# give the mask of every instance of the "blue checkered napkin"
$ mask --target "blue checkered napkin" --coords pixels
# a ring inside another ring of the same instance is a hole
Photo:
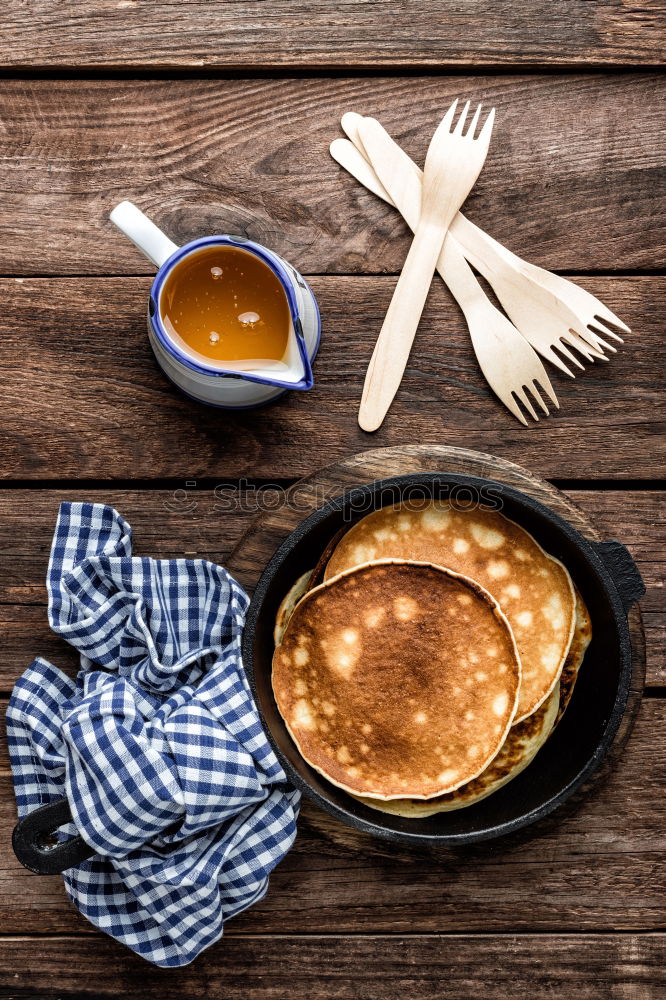
[[[66,794],[74,815],[67,834],[80,833],[98,855],[64,874],[65,886],[72,901],[91,922],[158,966],[183,966],[222,935],[224,921],[265,895],[270,871],[288,851],[294,839],[299,796],[290,786],[264,735],[240,660],[240,641],[248,597],[222,568],[201,560],[158,560],[131,557],[131,528],[111,507],[94,504],[61,504],[48,570],[49,620],[52,628],[80,651],[82,668],[75,683],[43,659],[36,659],[15,686],[7,712],[8,740],[19,815]]]

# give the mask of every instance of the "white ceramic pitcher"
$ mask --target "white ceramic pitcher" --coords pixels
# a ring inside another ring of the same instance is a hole
[[[242,409],[267,404],[291,389],[307,390],[313,387],[312,362],[318,350],[321,328],[319,311],[316,300],[307,282],[289,263],[265,247],[241,237],[226,235],[209,236],[194,240],[181,247],[172,242],[148,217],[129,201],[123,201],[112,210],[110,219],[158,269],[150,291],[148,310],[148,331],[150,342],[158,363],[166,376],[189,396],[200,402],[229,409]],[[282,285],[288,302],[291,318],[288,345],[284,360],[287,367],[279,372],[263,369],[240,371],[205,363],[188,355],[170,336],[161,318],[160,297],[166,279],[173,267],[190,254],[212,246],[234,246],[255,255],[271,269]]]

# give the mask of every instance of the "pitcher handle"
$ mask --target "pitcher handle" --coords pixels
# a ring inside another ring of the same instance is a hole
[[[114,208],[109,217],[114,224],[128,237],[143,254],[159,268],[178,248],[139,208],[129,201],[123,201]]]

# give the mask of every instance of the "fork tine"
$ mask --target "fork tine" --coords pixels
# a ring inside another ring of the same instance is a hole
[[[614,315],[612,311],[605,306],[603,306],[603,312],[599,311],[595,316],[595,320],[601,321],[606,325],[610,325],[615,326],[626,333],[630,333],[631,329]],[[619,340],[622,340],[618,335],[609,330],[609,332]]]
[[[546,393],[554,405],[556,409],[560,409],[560,405],[551,383],[545,370],[537,376],[534,381],[540,388],[540,389]]]
[[[593,327],[588,327],[588,330],[593,334],[595,341],[599,346],[600,351],[606,349],[614,353],[617,353],[617,347],[613,344],[609,343],[602,338]]]
[[[498,397],[507,408],[524,426],[528,426],[528,422],[516,401],[513,394],[509,394],[507,395],[498,395]]]
[[[489,145],[491,135],[495,116],[495,109],[492,108],[478,136],[476,141],[480,141],[487,145]]]
[[[560,341],[571,345],[591,363],[595,360],[608,360],[604,354],[599,350],[591,346],[588,341],[583,340],[575,331],[571,329],[562,335]]]
[[[570,343],[583,353],[585,352],[594,357],[605,359],[605,356],[597,344],[599,339],[595,333],[589,331],[586,327],[584,335],[577,330],[571,327],[563,336],[569,339]]]
[[[458,99],[455,99],[448,110],[442,121],[438,127],[438,131],[441,127],[442,130],[450,131],[451,126],[458,103]]]
[[[551,347],[546,348],[539,346],[539,353],[547,360],[560,370],[572,378],[576,377],[575,373],[570,370],[553,350]]]
[[[587,328],[581,321],[579,328],[569,327],[567,334],[571,334],[586,350],[590,350],[593,355],[598,346],[596,338],[596,335]]]
[[[539,418],[524,387],[521,387],[520,390],[514,390],[514,393],[517,398],[525,407],[537,423]]]
[[[465,134],[467,138],[474,139],[474,136],[482,108],[482,104],[479,104],[477,107],[472,120]]]
[[[540,394],[536,382],[533,382],[524,388],[526,388],[526,396],[529,391],[546,416],[549,416],[549,411],[547,406]]]
[[[463,127],[465,121],[470,107],[470,101],[468,100],[465,105],[462,111],[459,119],[452,134],[455,135],[462,135]]]
[[[593,335],[596,341],[607,349],[617,353],[617,348],[614,344],[610,344],[601,337],[600,334],[608,335],[610,331],[600,330],[592,325],[588,325],[588,329]],[[625,342],[623,340],[615,335],[621,344]]]
[[[558,351],[579,368],[584,371],[585,367],[569,350],[561,340],[554,345]]]
[[[430,144],[432,146],[441,134],[451,132],[451,126],[459,99],[455,99],[442,120],[437,127],[432,137]]]

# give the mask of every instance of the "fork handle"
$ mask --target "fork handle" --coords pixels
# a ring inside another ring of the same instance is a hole
[[[441,253],[437,263],[437,271],[446,284],[462,311],[472,334],[472,330],[474,317],[486,313],[486,306],[490,306],[492,310],[496,309],[489,300],[466,259],[459,244],[451,238],[447,237]]]
[[[431,283],[435,268],[447,230],[427,222],[418,226],[381,329],[366,375],[358,420],[362,429],[369,432],[379,429],[401,382]]]
[[[451,234],[458,242],[466,259],[491,283],[502,274],[517,282],[530,277],[525,272],[534,268],[468,219],[463,213],[459,212],[450,227]]]

